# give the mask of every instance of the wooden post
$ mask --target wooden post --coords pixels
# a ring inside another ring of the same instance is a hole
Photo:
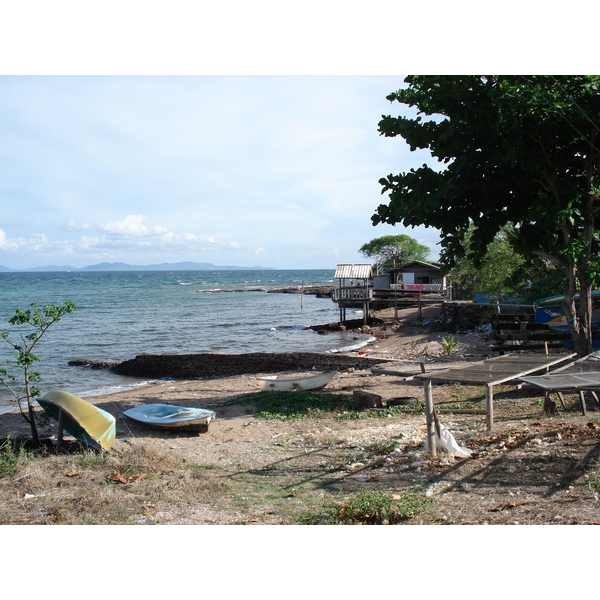
[[[488,383],[486,386],[486,425],[488,431],[492,431],[494,421],[493,408],[493,384]]]
[[[58,423],[57,444],[56,448],[57,452],[60,450],[63,439],[64,431],[64,411],[61,409],[59,409]]]
[[[427,426],[427,445],[430,456],[435,458],[437,455],[437,444],[436,439],[434,409],[432,393],[432,383],[430,379],[424,379],[423,384],[425,400],[425,410]]]

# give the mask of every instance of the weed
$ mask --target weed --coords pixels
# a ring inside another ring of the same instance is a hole
[[[245,395],[237,399],[236,403],[243,404],[254,404],[258,407],[255,416],[259,418],[272,419],[293,420],[313,417],[330,412],[343,412],[353,409],[353,396],[342,394],[278,391],[264,391],[256,393]]]
[[[0,445],[0,477],[7,477],[15,474],[21,465],[32,459],[34,455],[22,447],[16,448],[10,440],[7,440],[6,442]]]
[[[395,524],[413,518],[424,512],[433,504],[433,500],[425,495],[424,491],[409,488],[404,493],[394,494],[377,490],[361,491],[355,494],[341,506],[334,507],[334,511],[327,520],[329,524]]]
[[[596,494],[600,494],[600,468],[598,468],[593,476],[591,476],[589,480],[589,484],[591,488]]]
[[[387,455],[396,450],[398,444],[397,440],[393,439],[387,439],[378,441],[372,443],[364,449],[373,453],[383,455]]]
[[[458,339],[453,335],[447,335],[442,337],[438,343],[442,346],[442,349],[445,354],[449,356],[454,352],[460,343]]]

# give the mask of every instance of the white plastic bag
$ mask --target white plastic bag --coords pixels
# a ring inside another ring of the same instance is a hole
[[[447,429],[443,424],[439,423],[439,429],[440,431],[439,436],[436,431],[436,440],[438,445],[445,449],[447,453],[455,457],[466,458],[472,454],[472,451],[465,447],[459,446],[452,434]]]

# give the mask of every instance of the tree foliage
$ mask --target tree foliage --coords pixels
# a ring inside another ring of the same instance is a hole
[[[1,361],[0,364],[10,368],[19,370],[21,375],[17,376],[10,372],[5,367],[0,368],[0,381],[9,392],[13,400],[17,402],[22,415],[30,425],[34,444],[38,446],[39,440],[33,407],[33,400],[41,395],[41,389],[32,384],[40,379],[39,373],[32,370],[33,364],[41,359],[33,352],[36,346],[49,327],[60,320],[63,316],[76,310],[76,305],[68,301],[58,305],[47,305],[41,308],[35,303],[30,304],[30,309],[24,310],[17,308],[14,316],[9,319],[8,323],[19,328],[23,327],[30,333],[20,333],[18,341],[11,337],[11,332],[3,331],[0,335],[14,350],[14,361]],[[26,411],[22,405],[26,402]]]
[[[430,251],[428,247],[419,243],[418,241],[405,234],[389,235],[376,238],[365,244],[358,251],[367,257],[375,259],[377,268],[384,271],[396,266],[415,260],[426,261]]]
[[[591,351],[591,288],[600,282],[600,247],[595,230],[598,212],[600,156],[600,76],[410,76],[404,81],[408,86],[389,95],[387,99],[416,109],[416,116],[384,116],[379,124],[379,132],[387,137],[402,136],[413,150],[426,149],[437,162],[435,168],[427,164],[399,175],[392,174],[380,180],[383,194],[389,194],[389,203],[380,205],[372,219],[374,223],[401,223],[405,226],[425,225],[440,230],[443,262],[451,267],[466,253],[462,241],[473,224],[475,228],[470,240],[469,252],[476,265],[482,259],[489,244],[504,225],[513,222],[516,235],[512,242],[523,253],[542,257],[563,269],[565,276],[565,311],[571,326],[577,351],[582,355]],[[577,289],[582,297],[577,310],[574,298]]]
[[[465,253],[456,263],[452,270],[452,281],[457,287],[462,297],[472,297],[477,294],[490,296],[491,299],[502,301],[512,297],[519,297],[528,305],[541,298],[560,294],[564,286],[564,273],[547,260],[534,256],[526,256],[516,251],[512,243],[515,236],[515,229],[509,224],[502,229],[487,247],[484,256],[475,263],[469,251],[473,229],[472,227],[463,241]]]
[[[452,271],[452,281],[459,286],[462,291],[471,297],[476,294],[487,295],[493,299],[502,301],[509,296],[513,296],[523,289],[526,283],[524,266],[526,261],[524,257],[515,251],[510,242],[511,229],[507,227],[501,230],[487,247],[483,258],[475,263],[470,254],[469,249],[474,232],[472,227],[463,240],[466,253],[455,265]]]

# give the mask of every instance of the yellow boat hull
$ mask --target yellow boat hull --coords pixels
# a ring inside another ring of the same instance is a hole
[[[45,412],[60,423],[62,414],[62,425],[67,432],[80,441],[99,450],[109,450],[113,445],[116,435],[116,419],[111,414],[72,394],[62,391],[51,391],[37,401]]]

